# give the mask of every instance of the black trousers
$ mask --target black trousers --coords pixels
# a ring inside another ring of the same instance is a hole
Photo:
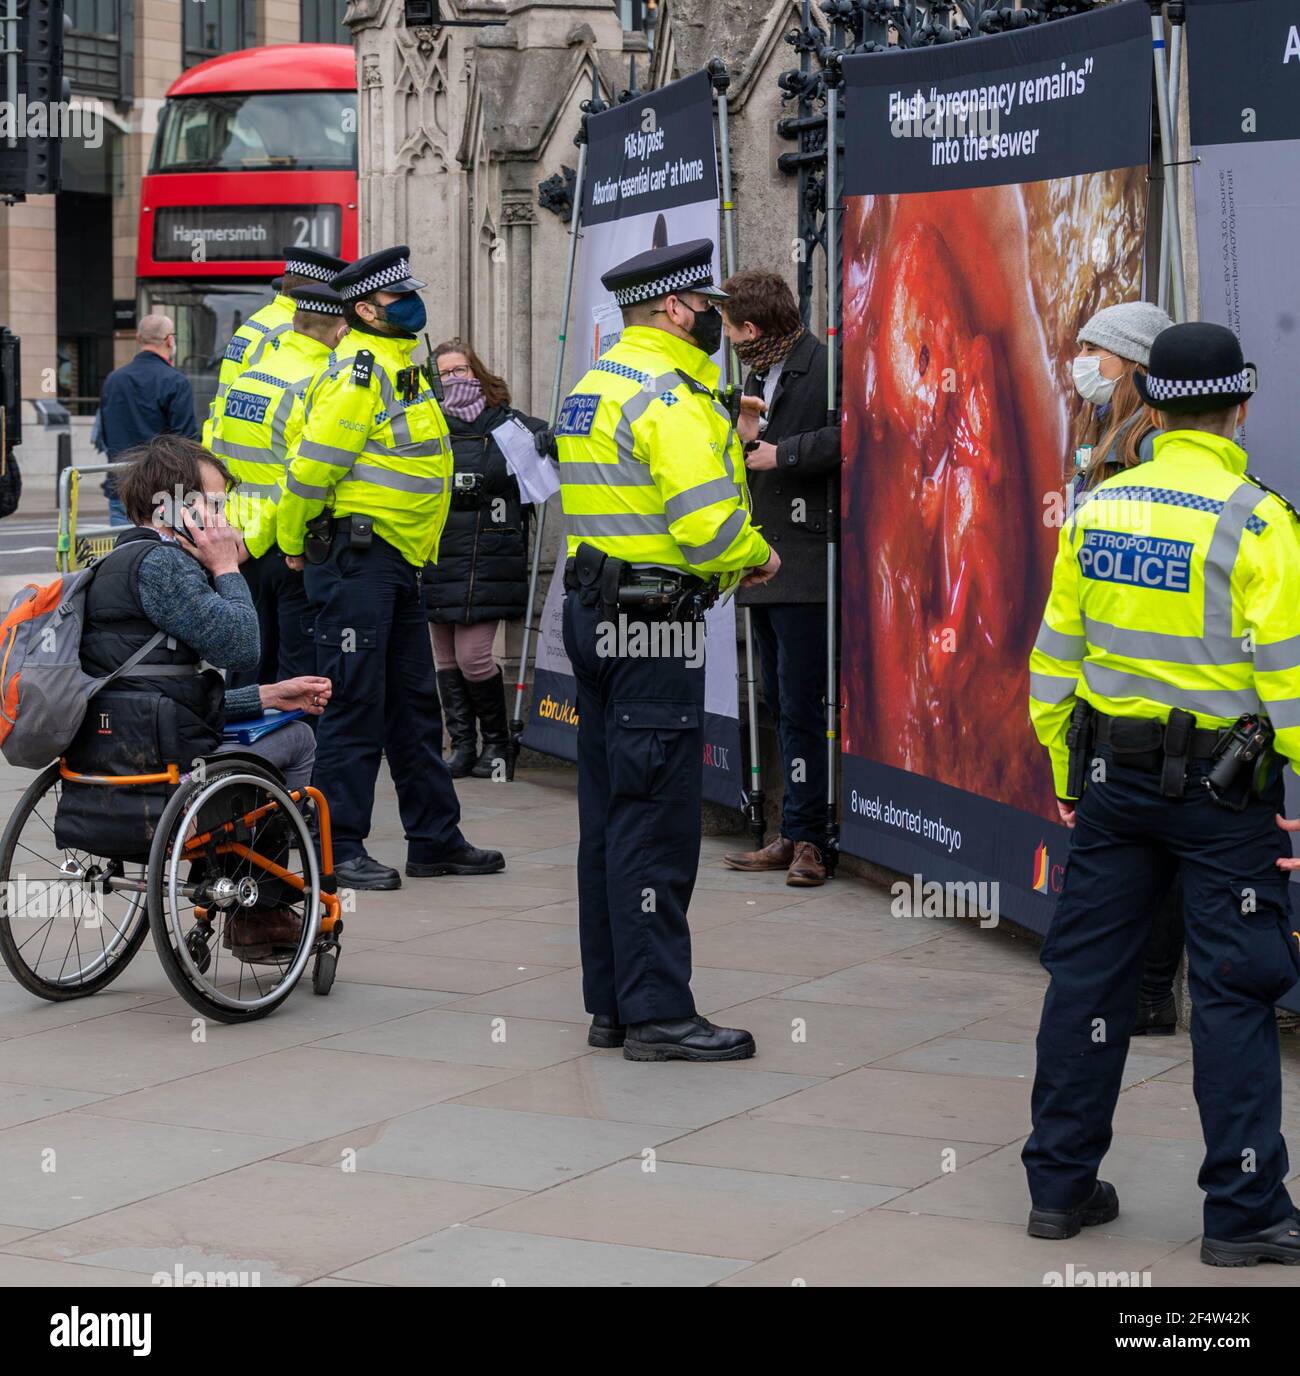
[[[827,829],[827,751],[825,705],[827,644],[825,604],[759,604],[749,608],[760,658],[763,694],[777,731],[784,773],[781,834],[794,841],[807,841],[823,848]]]
[[[1067,1210],[1088,1199],[1111,1140],[1111,1121],[1123,1078],[1152,918],[1177,871],[1183,885],[1192,1011],[1193,1087],[1207,1149],[1198,1180],[1205,1193],[1204,1232],[1213,1239],[1232,1240],[1275,1224],[1293,1213],[1285,1183],[1289,1160],[1281,1129],[1280,1053],[1273,1004],[1300,979],[1300,939],[1295,935],[1287,879],[1274,863],[1290,849],[1274,818],[1284,805],[1280,776],[1266,796],[1237,813],[1217,806],[1203,785],[1209,761],[1190,763],[1186,796],[1174,800],[1161,795],[1159,774],[1115,765],[1109,747],[1102,747],[1106,780],[1090,785],[1080,801],[1062,893],[1040,957],[1051,977],[1037,1040],[1037,1067],[1032,1099],[1033,1131],[1022,1153],[1033,1201],[1042,1208]]]
[[[318,725],[314,781],[330,805],[336,861],[360,857],[371,826],[374,793],[381,757],[386,756],[396,790],[409,861],[423,864],[439,860],[463,846],[458,798],[440,751],[441,722],[427,621],[421,597],[420,572],[377,535],[365,550],[352,549],[346,523],[340,523],[325,563],[306,566],[305,585],[313,609],[317,672],[333,681],[332,698]]]
[[[1182,957],[1185,941],[1185,934],[1181,883],[1176,879],[1155,909],[1145,956],[1141,987],[1142,1000],[1157,1005],[1172,995],[1174,982]]]
[[[577,683],[580,844],[578,856],[579,921],[585,1007],[589,1013],[613,1016],[625,1023],[682,1018],[695,1013],[690,987],[691,951],[687,913],[698,869],[703,761],[704,665],[702,655],[624,655],[609,652],[608,623],[596,607],[583,606],[577,593],[569,592],[564,603],[564,641]],[[703,646],[703,625],[683,628]]]
[[[255,683],[271,683],[316,672],[314,647],[309,633],[310,611],[302,573],[289,570],[279,549],[271,549],[259,557],[246,560],[240,570],[248,584],[258,618],[261,647],[260,661],[257,669],[231,675],[229,686],[233,688]]]

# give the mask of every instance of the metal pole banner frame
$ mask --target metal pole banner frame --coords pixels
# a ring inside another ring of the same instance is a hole
[[[629,91],[614,108],[602,110],[588,122],[581,226],[571,291],[569,345],[561,375],[561,397],[622,334],[622,314],[600,279],[610,267],[650,247],[708,237],[715,244],[715,272],[720,270],[721,254],[717,252],[721,203],[712,85],[709,72],[701,70],[650,92]],[[734,602],[713,607],[707,615],[705,674],[704,798],[738,809],[743,803],[742,753],[737,690]],[[563,759],[577,758],[576,686],[561,637],[563,585],[553,578],[540,613],[533,659],[532,705],[520,744]]]
[[[579,241],[584,188],[588,157],[587,119],[605,107],[599,98],[599,71],[592,66],[592,96],[582,103],[583,115],[578,136],[579,159],[574,188],[560,330],[557,338],[556,359],[548,418],[548,428],[553,432],[558,416],[561,397],[577,250]],[[535,532],[521,644],[514,706],[510,728],[507,777],[512,779],[523,733],[523,697],[525,689],[543,541],[547,503],[536,504]]]
[[[759,735],[752,610],[745,606],[743,613],[745,640],[744,678],[746,700],[747,758],[745,765],[748,784],[744,791],[744,812],[756,848],[762,848],[765,834],[764,796]],[[729,98],[730,74],[723,59],[713,58],[707,67],[717,99],[718,139],[720,151],[722,245],[722,275],[724,280],[736,272],[737,264],[729,126]],[[723,386],[730,407],[734,405],[733,392],[741,383],[739,359],[728,343],[723,350]]]

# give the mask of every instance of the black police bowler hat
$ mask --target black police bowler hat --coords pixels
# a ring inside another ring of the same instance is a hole
[[[613,295],[618,305],[624,306],[690,290],[716,300],[727,300],[727,294],[713,284],[713,240],[705,238],[678,244],[649,249],[619,264],[602,275],[601,282]]]
[[[340,316],[344,314],[343,300],[337,292],[326,283],[313,283],[312,285],[296,288],[290,294],[298,310],[311,313]]]
[[[326,284],[341,270],[346,266],[346,260],[314,249],[285,245],[282,251],[285,262],[285,272],[309,278]]]
[[[1241,346],[1234,332],[1221,325],[1204,322],[1186,322],[1163,330],[1152,344],[1147,374],[1135,373],[1133,382],[1142,400],[1156,410],[1173,413],[1190,413],[1225,410],[1248,400],[1256,391],[1256,371],[1254,365],[1245,363]]]
[[[409,247],[400,245],[362,257],[346,267],[331,279],[331,284],[347,302],[380,290],[401,294],[417,292],[425,287],[426,283],[412,276]]]

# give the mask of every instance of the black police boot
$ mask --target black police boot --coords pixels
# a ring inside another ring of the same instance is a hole
[[[482,875],[500,872],[505,868],[504,856],[500,852],[476,848],[466,843],[460,849],[437,861],[427,862],[407,861],[406,874],[410,877],[420,878],[453,875]]]
[[[1085,1226],[1094,1226],[1112,1221],[1119,1215],[1119,1205],[1116,1189],[1108,1182],[1098,1180],[1088,1201],[1074,1209],[1063,1211],[1031,1208],[1027,1230],[1029,1236],[1055,1240],[1063,1240],[1076,1236]]]
[[[595,1014],[592,1019],[587,1038],[589,1046],[604,1049],[614,1049],[624,1045],[627,1028],[611,1015]]]
[[[503,674],[499,667],[493,677],[483,680],[465,682],[479,723],[482,737],[482,750],[470,773],[473,777],[505,779],[508,769],[508,752],[510,741]]]
[[[401,887],[401,877],[397,870],[382,864],[365,853],[357,857],[336,863],[334,869],[338,887],[362,890],[395,890]]]
[[[1300,1215],[1294,1215],[1245,1238],[1230,1240],[1215,1240],[1203,1237],[1200,1258],[1203,1264],[1222,1267],[1242,1267],[1255,1266],[1261,1261],[1272,1261],[1287,1265],[1300,1265]]]
[[[1174,996],[1171,990],[1166,996],[1153,1000],[1144,995],[1140,996],[1137,1019],[1132,1036],[1150,1035],[1174,1035],[1177,1030],[1177,1014]]]
[[[436,677],[444,724],[451,744],[451,753],[445,759],[452,778],[467,777],[474,764],[476,756],[476,735],[474,715],[465,680],[459,669],[438,670]]]
[[[624,1059],[636,1061],[659,1061],[678,1060],[701,1061],[724,1061],[746,1059],[756,1054],[753,1036],[747,1031],[716,1026],[703,1017],[697,1015],[686,1019],[663,1021],[651,1021],[628,1025],[623,1049]]]

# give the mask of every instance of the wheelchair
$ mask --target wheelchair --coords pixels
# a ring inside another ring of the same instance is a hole
[[[175,990],[200,1014],[228,1024],[264,1018],[287,999],[311,960],[313,992],[326,996],[334,983],[343,925],[333,869],[329,814],[325,799],[315,787],[290,792],[275,767],[249,754],[224,753],[197,760],[189,773],[172,764],[156,774],[78,775],[61,759],[48,766],[26,790],[0,836],[0,953],[15,980],[31,993],[55,1002],[84,997],[106,988],[120,975],[151,933],[154,948]],[[129,826],[113,825],[115,855],[101,855],[68,842],[64,804],[87,798],[76,789],[117,790],[94,798],[95,807],[129,815]],[[279,937],[258,945],[251,935],[269,918],[278,924]],[[136,829],[134,810],[150,795],[162,810],[156,821],[143,810]]]

